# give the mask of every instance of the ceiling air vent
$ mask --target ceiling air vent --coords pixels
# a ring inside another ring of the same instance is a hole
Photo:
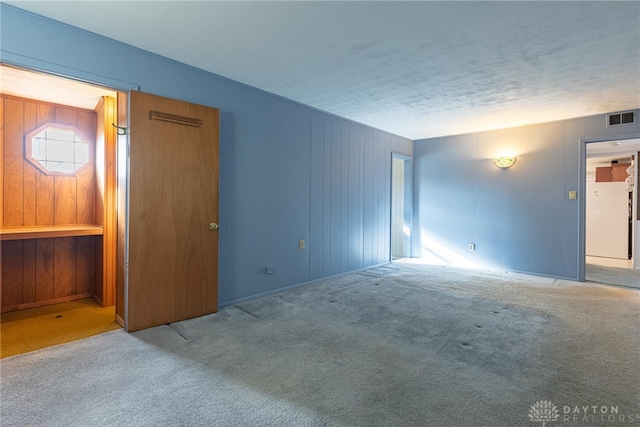
[[[627,124],[631,124],[636,122],[635,117],[635,111],[631,111],[627,112],[615,113],[607,115],[607,126],[613,126]]]

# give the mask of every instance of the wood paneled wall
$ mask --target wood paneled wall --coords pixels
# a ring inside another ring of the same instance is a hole
[[[88,141],[90,148],[89,164],[72,176],[47,175],[27,161],[24,154],[24,135],[46,122],[74,125],[86,136],[93,137],[96,133],[96,114],[91,111],[2,95],[2,200],[1,225],[5,227],[74,224],[93,224],[95,220],[96,183],[95,164],[95,141]],[[95,251],[96,237],[66,237],[64,238],[19,240],[2,242],[2,311],[41,305],[48,301],[52,303],[91,295],[95,278]]]
[[[391,166],[392,152],[411,156],[411,146],[406,139],[382,132],[366,126],[342,120],[320,112],[313,112],[311,126],[311,170],[310,227],[310,279],[314,280],[383,263],[390,261],[391,193]]]
[[[67,237],[57,238],[18,240],[2,242],[2,312],[76,299],[90,297],[95,276],[94,267],[94,237]]]
[[[103,226],[103,235],[96,246],[96,277],[93,293],[94,299],[103,306],[110,306],[115,305],[116,287],[115,289],[116,277],[117,222],[116,211],[117,196],[116,185],[117,173],[116,169],[117,161],[116,131],[112,124],[117,122],[116,111],[117,113],[116,99],[104,95],[95,109],[97,114],[96,151],[96,178],[95,223]]]
[[[127,199],[125,191],[117,191],[116,194],[116,246],[116,321],[122,326],[124,326],[124,299],[125,292],[124,292],[126,260],[125,261],[126,247],[125,237],[126,235],[126,209]],[[120,188],[125,189],[127,181],[127,151],[128,137],[125,135],[118,135],[116,142],[116,184],[116,188]],[[117,99],[117,125],[123,127],[128,127],[127,106],[127,95],[119,93]]]
[[[96,114],[92,111],[60,106],[33,101],[7,97],[3,97],[4,108],[3,169],[3,226],[22,226],[72,224],[94,224],[95,184],[95,160],[94,141],[90,141],[90,162],[73,176],[45,175],[24,158],[24,135],[47,122],[74,125],[88,137],[94,136],[96,132]]]

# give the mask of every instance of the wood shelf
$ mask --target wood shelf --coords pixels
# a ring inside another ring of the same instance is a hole
[[[91,224],[74,224],[70,225],[40,226],[0,227],[0,240],[4,241],[46,238],[67,237],[103,235],[103,227]]]

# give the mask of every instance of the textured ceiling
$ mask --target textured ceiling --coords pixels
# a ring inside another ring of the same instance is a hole
[[[112,38],[338,115],[414,139],[517,126],[640,107],[640,2],[366,2],[304,2],[132,1],[114,2],[6,1],[6,3]]]

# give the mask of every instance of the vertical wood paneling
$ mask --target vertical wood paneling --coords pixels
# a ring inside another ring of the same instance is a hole
[[[54,225],[55,221],[55,217],[54,213],[55,209],[54,200],[54,177],[52,176],[46,175],[38,171],[36,178],[37,195],[36,206],[36,221],[37,225]]]
[[[77,119],[76,117],[77,122],[76,126],[84,135],[90,139],[89,141],[85,141],[90,145],[90,159],[92,159],[94,154],[92,141],[93,143],[96,133],[96,112],[89,110],[77,110]]]
[[[123,322],[124,316],[124,301],[125,261],[125,240],[124,242],[126,218],[125,219],[126,191],[121,191],[117,193],[117,222],[117,231],[116,235],[117,239],[116,282],[116,318]],[[117,136],[116,144],[117,148],[116,152],[118,156],[116,162],[117,172],[117,186],[120,188],[126,188],[127,151],[128,137],[124,135],[122,136]],[[124,127],[128,127],[127,100],[127,96],[119,93],[117,100],[117,124]]]
[[[55,122],[55,107],[49,104],[37,103],[37,126],[40,126],[50,122]]]
[[[46,301],[54,298],[54,245],[53,243],[54,239],[46,238],[48,239],[37,239],[36,244],[37,251],[36,258],[36,275],[37,279],[36,286],[36,301]]]
[[[22,304],[23,261],[23,241],[16,241],[8,241],[2,242],[2,302],[3,306]]]
[[[94,245],[95,239],[94,237],[77,237],[76,240],[77,251],[76,276],[76,294],[82,294],[91,293],[93,290],[94,273],[95,251]]]
[[[382,158],[382,153],[386,152],[388,145],[388,140],[387,135],[382,135],[380,147],[379,169],[378,177],[380,194],[388,195],[380,198],[379,211],[380,218],[379,221],[379,232],[380,236],[379,247],[379,262],[383,262],[388,261],[386,254],[387,236],[390,232],[390,227],[386,227],[386,221],[387,199],[390,198],[390,191],[386,192],[386,184],[385,167],[391,163],[391,155],[387,158]]]
[[[328,276],[333,274],[331,268],[332,251],[331,240],[332,225],[331,221],[332,205],[331,191],[332,179],[331,163],[332,159],[332,146],[331,119],[328,115],[323,115],[323,144],[324,150],[323,154],[324,158],[323,167],[324,167],[323,188],[323,221],[321,226],[323,234],[323,276]],[[317,226],[312,223],[312,227]]]
[[[380,166],[379,162],[380,154],[380,144],[381,134],[377,133],[375,139],[371,142],[373,172],[371,178],[373,193],[372,205],[373,221],[373,264],[379,264],[380,243],[380,201],[381,197],[379,184]]]
[[[76,221],[79,223],[93,223],[94,219],[95,185],[96,184],[95,163],[95,156],[94,145],[90,141],[86,141],[89,146],[89,157],[91,161],[76,173]],[[96,117],[95,113],[87,111],[79,111],[77,115],[77,128],[88,137],[96,136]]]
[[[1,101],[3,123],[1,160],[2,192],[2,225],[8,226],[89,223],[94,223],[95,183],[95,156],[93,139],[96,129],[94,112],[4,96]],[[95,237],[74,238],[42,239],[2,242],[2,307],[11,307],[27,304],[43,303],[58,298],[90,293],[95,280]],[[86,136],[93,138],[88,141],[91,153],[90,162],[78,176],[60,176],[46,175],[24,158],[24,135],[41,125],[50,122],[77,125]]]
[[[54,193],[55,203],[54,222],[56,225],[65,224],[75,224],[77,221],[76,202],[76,177],[72,176],[56,176],[54,182]]]
[[[77,274],[76,257],[76,238],[70,237],[66,238],[54,238],[54,298],[59,298],[71,296],[76,294],[76,278]]]
[[[36,240],[34,239],[23,240],[23,281],[22,304],[36,302],[36,285],[37,281],[36,270]]]
[[[310,253],[312,270],[311,280],[359,269],[386,262],[390,259],[391,160],[392,150],[411,155],[411,141],[355,123],[342,120],[320,112],[314,112],[311,134],[311,214],[310,218],[311,240],[314,250]]]
[[[3,143],[4,143],[3,156],[3,170],[4,226],[21,226],[24,224],[23,217],[24,208],[23,175],[24,166],[23,145],[23,102],[11,99],[4,99],[4,107],[5,123]]]
[[[47,175],[38,171],[36,178],[36,184],[38,193],[36,203],[36,223],[39,225],[54,225],[54,176]],[[40,126],[44,124],[55,120],[55,109],[52,105],[38,103],[37,106],[37,125]]]
[[[89,224],[93,223],[94,213],[95,189],[95,172],[91,164],[86,166],[78,172],[76,179],[76,216],[75,221],[78,223]]]
[[[311,119],[310,176],[310,190],[311,194],[323,194],[324,156],[324,140],[323,136],[324,128],[322,115],[317,112],[312,112]],[[323,227],[311,227],[309,237],[309,263],[310,279],[313,280],[322,277]],[[318,224],[322,224],[322,217],[323,213],[322,206],[323,201],[321,197],[310,197],[310,223]]]
[[[341,128],[339,118],[331,117],[331,161],[330,165],[331,173],[331,236],[330,240],[331,250],[331,262],[330,275],[338,274],[341,270],[340,260],[341,256],[341,209],[340,205],[341,195],[341,190],[340,186],[341,178],[341,158],[342,154],[341,139]]]
[[[63,107],[61,106],[55,106],[54,119],[55,123],[62,124],[77,126],[78,124],[78,114],[77,110]]]
[[[104,234],[102,238],[95,239],[95,271],[94,286],[92,291],[95,299],[105,307],[104,292],[103,286],[106,277],[112,271],[115,275],[115,265],[113,270],[105,269],[105,250],[104,243],[109,241],[110,236],[115,237],[115,229],[110,231],[110,223],[106,217],[108,216],[105,207],[108,203],[107,198],[109,197],[106,186],[108,178],[109,160],[107,157],[107,141],[108,135],[105,128],[105,123],[116,123],[116,118],[106,112],[108,108],[105,103],[114,101],[107,97],[102,97],[95,109],[98,119],[96,122],[96,138],[95,143],[96,161],[95,165],[96,181],[96,186],[94,206],[94,222],[99,225],[103,225]]]
[[[92,240],[94,243],[94,251],[95,255],[93,285],[92,293],[95,300],[105,306],[115,305],[115,301],[109,301],[108,297],[105,293],[104,284],[107,277],[109,276],[106,271],[105,264],[104,248],[103,243],[104,236],[100,236]],[[113,277],[113,285],[115,288],[115,277]],[[115,275],[115,269],[111,274]]]
[[[36,179],[37,168],[27,161],[23,161],[24,166],[23,175],[23,206],[24,210],[23,215],[23,225],[28,226],[36,225],[37,177]],[[37,108],[36,104],[29,102],[24,102],[23,113],[24,111],[23,122],[24,133],[28,133],[37,127]],[[23,157],[24,159],[24,150]]]
[[[77,181],[76,176],[55,176],[54,181],[54,197],[55,201],[54,214],[54,224],[58,225],[63,224],[73,224],[77,222],[77,212],[76,208],[77,204]],[[77,126],[77,111],[60,107],[55,107],[55,122],[57,123]]]
[[[359,197],[360,188],[359,171],[359,150],[361,126],[354,124],[350,124],[348,144],[346,144],[349,150],[348,159],[348,251],[348,270],[354,270],[358,268],[359,264],[360,252],[361,246],[359,240],[359,228],[360,220]]]
[[[383,173],[383,164],[387,162],[381,158],[386,144],[386,140],[385,135],[381,135],[377,142],[376,167],[378,172],[375,176],[377,199],[376,207],[377,219],[377,228],[376,232],[378,240],[376,249],[377,251],[376,263],[378,264],[384,261],[384,235],[389,231],[384,228],[384,200],[386,195],[382,193],[384,190]]]
[[[340,253],[340,272],[348,271],[349,259],[349,248],[348,244],[349,222],[348,204],[349,194],[349,130],[350,122],[341,121],[340,125],[341,133],[340,145],[341,155],[340,180]]]
[[[0,98],[0,178],[4,183],[4,131],[5,127],[4,104],[4,99]],[[0,183],[0,227],[2,227],[4,223],[4,187],[3,183]],[[1,297],[2,293],[0,289],[0,305],[1,303]],[[1,277],[1,271],[0,273],[0,279]]]
[[[364,231],[363,244],[364,248],[363,261],[365,266],[369,266],[374,264],[373,259],[373,250],[374,252],[373,239],[374,230],[373,221],[374,212],[373,205],[373,175],[375,170],[373,166],[373,152],[372,148],[375,140],[375,134],[370,128],[364,146],[364,156],[363,160],[364,164],[363,171],[364,192],[363,211]]]
[[[104,148],[99,152],[104,154],[104,175],[99,177],[96,173],[97,181],[103,185],[104,191],[101,198],[103,202],[102,208],[104,233],[101,239],[97,239],[101,246],[96,245],[96,262],[95,288],[101,288],[103,306],[116,305],[117,239],[117,153],[117,134],[112,124],[117,122],[116,114],[117,110],[115,98],[103,97],[103,110],[99,119],[96,124],[101,124],[102,130],[101,134],[104,139]],[[102,264],[97,263],[102,259]],[[96,155],[96,161],[100,157]]]
[[[367,127],[363,127],[360,137],[360,142],[358,152],[358,170],[359,170],[357,178],[359,182],[358,214],[359,225],[358,228],[358,245],[359,249],[358,264],[357,268],[362,268],[365,266],[364,259],[364,187],[365,183],[364,178],[364,145],[369,134],[370,128]]]
[[[381,185],[381,177],[380,170],[381,164],[380,159],[382,140],[383,135],[379,135],[375,142],[374,153],[374,159],[375,169],[379,172],[373,175],[374,185],[374,191],[376,195],[374,204],[375,220],[375,237],[374,260],[375,265],[381,263],[381,245],[383,244],[381,230],[382,223],[381,219],[382,215],[381,208],[382,210],[382,203],[384,195],[380,194],[382,190]]]
[[[391,159],[390,153],[388,157],[382,155],[386,152],[387,142],[387,134],[382,134],[379,140],[378,147],[378,156],[376,160],[378,167],[378,172],[376,176],[378,188],[378,203],[377,207],[378,217],[378,256],[377,263],[382,263],[388,261],[386,255],[387,251],[386,244],[387,246],[386,236],[391,232],[385,221],[387,205],[387,201],[390,197],[390,192],[386,192],[386,182],[385,169],[390,167]]]
[[[105,120],[105,101],[106,97],[102,97],[95,110],[98,118],[96,125],[96,129],[95,152],[97,153],[95,165],[96,179],[96,187],[94,207],[94,224],[104,225],[105,219],[106,187],[105,189],[107,170],[107,160],[105,154],[106,147]],[[112,123],[115,123],[115,118],[111,117]]]

